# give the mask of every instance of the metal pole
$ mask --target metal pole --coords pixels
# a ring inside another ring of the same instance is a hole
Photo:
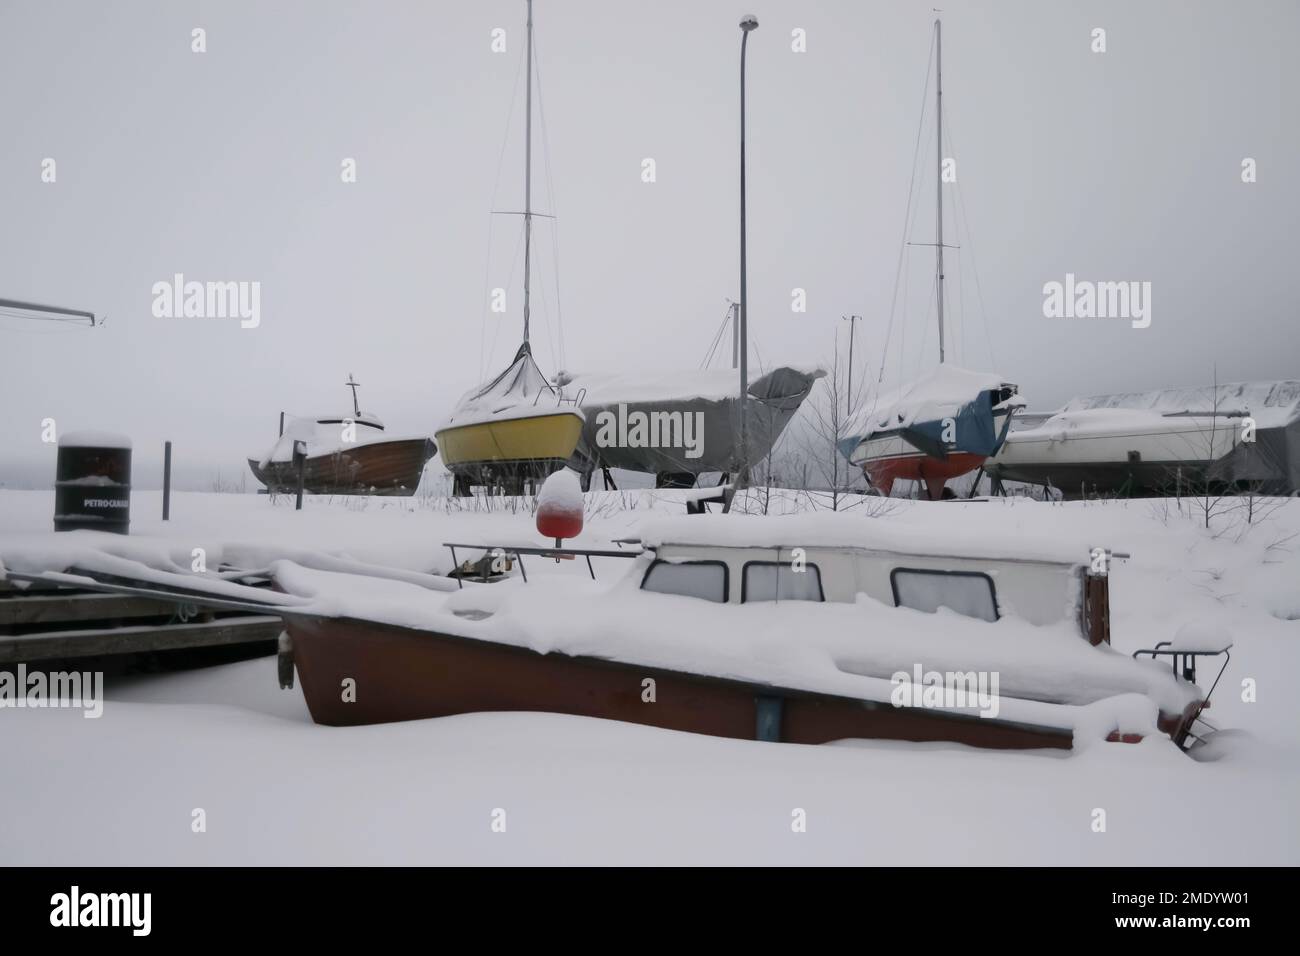
[[[748,377],[747,372],[747,260],[746,237],[746,166],[745,133],[746,124],[745,69],[748,34],[758,27],[758,20],[752,15],[748,15],[741,20],[739,25],[742,31],[742,41],[740,75],[740,258],[739,351],[740,394],[739,411],[739,450],[737,466],[737,488],[744,487],[748,483],[747,406]]]
[[[171,471],[172,457],[172,441],[166,441],[164,448],[163,502],[162,520],[167,521],[170,515]]]
[[[842,317],[850,322],[850,341],[847,385],[846,408],[846,415],[852,416],[852,377],[853,355],[855,332],[855,323],[862,318],[856,314]]]
[[[528,0],[526,68],[526,150],[524,223],[525,227],[524,296],[523,312],[524,320],[523,342],[526,347],[529,341],[530,312],[531,244],[531,163],[532,87],[533,29],[532,0]]]
[[[936,84],[937,164],[936,189],[937,199],[937,305],[940,363],[944,363],[944,320],[943,197],[942,189],[943,159],[941,65],[941,20],[935,20],[936,47]]]

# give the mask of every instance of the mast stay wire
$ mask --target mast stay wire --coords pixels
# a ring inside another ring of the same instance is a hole
[[[510,287],[518,265],[524,237],[523,235],[525,227],[521,224],[517,241],[509,270],[506,277],[506,289]],[[495,354],[496,345],[499,338],[503,322],[497,322],[495,329],[489,354]],[[480,371],[480,382],[484,379],[485,371]]]
[[[920,114],[914,151],[907,203],[904,218],[904,227],[891,303],[886,339],[881,352],[880,367],[877,382],[877,387],[882,383],[895,319],[900,279],[904,269],[904,260],[907,249],[907,240],[915,213],[913,206],[919,159],[931,73],[930,64],[933,60],[935,42],[933,34],[923,87]],[[900,347],[900,373],[901,369],[901,345]]]
[[[960,210],[963,230],[967,236],[962,248],[968,247],[971,271],[974,277],[982,327],[991,367],[995,370],[998,366],[991,338],[991,330],[989,325],[975,253],[975,242],[964,200],[964,192],[959,181],[954,183],[957,202],[954,206],[954,212]],[[945,113],[945,120],[948,127],[948,137],[953,146],[953,155],[958,155],[951,122]]]
[[[489,224],[482,291],[479,380],[482,381],[486,372],[487,355],[485,349],[489,302],[488,290],[491,279],[491,257],[496,214],[489,211]],[[498,159],[489,209],[494,211],[501,184],[501,174],[518,96],[520,80],[523,70],[524,56],[521,55],[518,60],[512,91],[512,96]],[[494,335],[492,348],[494,349],[498,335]]]
[[[726,313],[708,349],[704,358],[699,367],[702,371],[710,368],[716,352],[725,333],[728,325],[732,319],[732,307],[729,305]]]
[[[534,72],[536,77],[538,90],[538,104],[542,138],[542,147],[547,187],[547,194],[551,215],[550,224],[553,273],[556,295],[556,322],[558,341],[558,372],[567,369],[567,360],[561,302],[558,242],[558,223],[551,157],[540,66],[540,58],[536,52],[537,44],[534,36]],[[553,353],[553,362],[556,357]]]

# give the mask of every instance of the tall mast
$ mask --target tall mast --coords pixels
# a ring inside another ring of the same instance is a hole
[[[935,19],[935,134],[936,149],[935,190],[935,219],[938,225],[939,240],[934,247],[937,255],[937,273],[939,277],[939,364],[944,363],[944,37],[940,21]]]
[[[740,22],[742,41],[740,61],[740,212],[739,220],[740,238],[740,298],[738,306],[739,326],[739,437],[735,488],[747,487],[749,478],[747,409],[748,380],[747,303],[746,159],[745,139],[746,129],[745,67],[748,35],[759,26],[756,17],[747,14]]]
[[[533,27],[532,0],[528,0],[526,68],[526,132],[525,197],[524,223],[525,227],[524,297],[523,312],[524,318],[523,345],[527,348],[529,341],[530,322],[531,232],[531,165],[532,87]]]

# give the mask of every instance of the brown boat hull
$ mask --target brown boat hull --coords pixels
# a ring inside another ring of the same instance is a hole
[[[617,720],[680,731],[725,737],[813,744],[852,738],[955,742],[996,749],[1071,748],[1070,732],[810,693],[558,653],[543,654],[521,647],[353,619],[292,617],[286,623],[303,692],[314,720],[324,725],[359,725],[484,712],[548,712]]]
[[[407,496],[413,495],[418,487],[425,466],[437,451],[430,439],[415,438],[372,442],[329,454],[308,457],[304,464],[304,490],[310,494],[341,494]],[[249,466],[256,478],[272,492],[295,492],[298,485],[297,469],[292,462],[272,462],[265,466],[253,459],[248,459]]]

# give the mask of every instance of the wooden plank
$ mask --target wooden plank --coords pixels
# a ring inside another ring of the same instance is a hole
[[[279,617],[250,615],[182,624],[52,632],[0,637],[0,665],[43,660],[137,653],[277,640],[283,626]]]
[[[176,603],[126,596],[98,593],[74,594],[62,593],[0,598],[0,627],[6,626],[87,621],[105,621],[114,619],[168,616],[176,611]]]

